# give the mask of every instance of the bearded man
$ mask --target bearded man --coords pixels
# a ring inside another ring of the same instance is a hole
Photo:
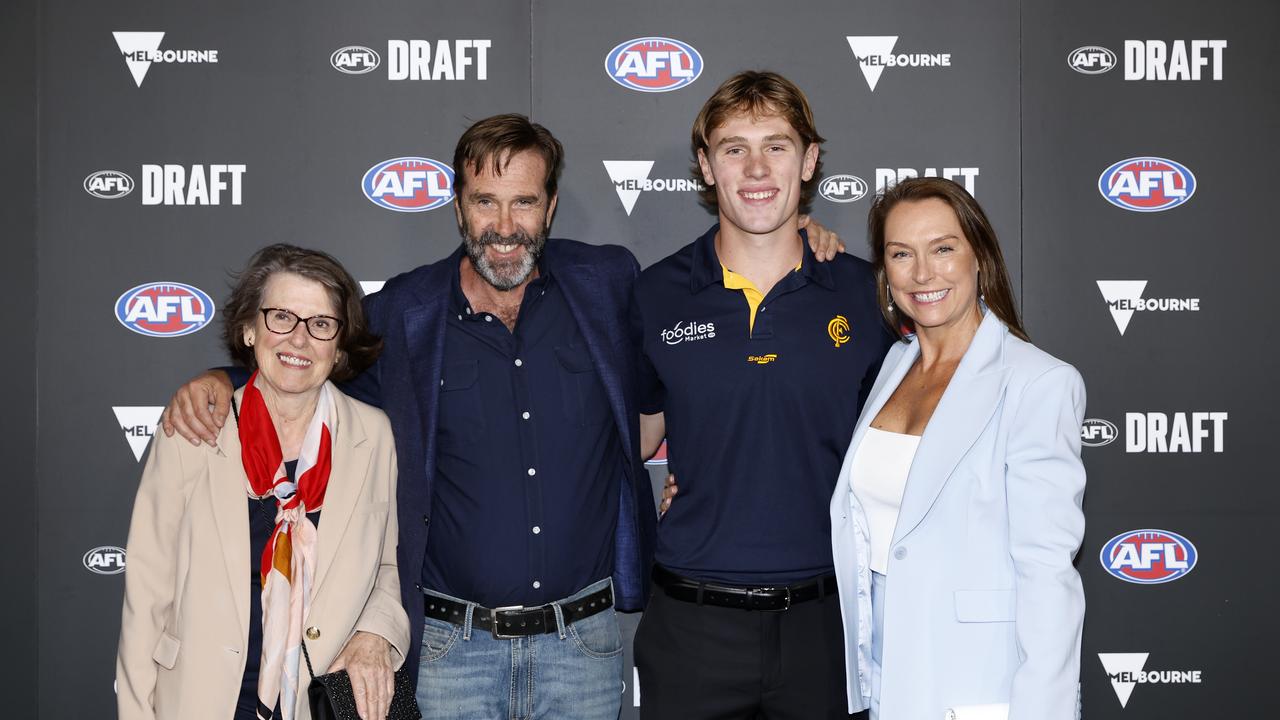
[[[646,598],[656,514],[648,476],[639,460],[634,343],[628,329],[628,309],[639,266],[628,249],[548,238],[562,165],[563,147],[546,129],[521,115],[505,114],[478,121],[463,134],[454,153],[456,212],[463,243],[450,257],[397,276],[365,301],[371,327],[385,342],[376,365],[342,387],[346,393],[384,409],[391,421],[398,453],[399,577],[413,643],[405,663],[417,667],[417,699],[426,719],[513,717],[608,720],[618,718],[623,688],[623,650],[614,609],[639,610]],[[183,386],[166,411],[163,423],[194,442],[212,441],[227,412],[230,384],[225,373],[215,370]]]

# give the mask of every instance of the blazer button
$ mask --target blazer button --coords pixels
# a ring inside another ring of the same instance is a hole
[[[313,626],[306,629],[305,633],[307,638],[314,641],[319,639],[321,635],[320,631]]]
[[[907,548],[900,546],[894,550],[894,555],[895,559],[902,560],[907,556]]]

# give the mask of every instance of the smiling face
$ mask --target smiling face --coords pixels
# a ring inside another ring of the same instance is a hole
[[[463,194],[454,207],[467,254],[477,274],[498,290],[509,290],[519,286],[530,278],[545,244],[549,222],[554,212],[556,197],[547,198],[546,188],[546,163],[540,155],[530,150],[511,155],[501,175],[495,175],[487,163],[478,173],[471,164],[461,168],[466,175]]]
[[[722,232],[740,232],[755,235],[767,235],[796,222],[801,196],[801,184],[813,177],[819,149],[817,143],[806,147],[796,131],[786,119],[778,115],[755,116],[737,113],[713,130],[707,139],[708,149],[698,151],[698,159],[705,184],[715,187]]]
[[[305,323],[299,323],[288,335],[271,332],[265,326],[263,314],[259,312],[253,325],[244,329],[244,340],[253,350],[259,373],[258,387],[265,395],[286,396],[303,396],[317,391],[330,375],[338,357],[338,340],[320,341],[309,334]],[[261,307],[288,310],[300,318],[324,315],[337,318],[340,314],[322,283],[283,271],[268,278],[263,291]]]
[[[958,218],[946,201],[937,198],[900,202],[889,211],[884,228],[884,255],[885,273],[893,303],[915,323],[917,333],[945,332],[953,329],[975,327],[982,321],[978,300],[978,260],[971,245],[965,237]]]

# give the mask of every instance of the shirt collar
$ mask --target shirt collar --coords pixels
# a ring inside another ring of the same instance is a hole
[[[694,242],[690,272],[690,291],[696,293],[713,284],[723,284],[724,280],[721,263],[715,249],[715,238],[720,226],[718,222]],[[829,263],[818,263],[808,241],[807,232],[803,229],[799,229],[803,255],[799,272],[801,276],[829,290],[836,287]]]
[[[452,266],[450,296],[451,309],[454,314],[464,316],[472,314],[470,303],[462,290],[460,269],[462,258],[466,256],[465,247],[461,247],[453,254],[456,259]],[[546,261],[546,250],[544,245],[544,251],[537,263],[538,277],[532,281],[525,291],[543,289],[552,285],[552,274]]]
[[[690,286],[691,292],[696,293],[713,284],[723,283],[723,277],[720,263],[715,248],[715,238],[720,226],[718,222],[694,242],[690,272]]]
[[[818,262],[810,246],[806,229],[799,229],[802,241],[803,259],[800,271],[801,275],[828,290],[834,290],[836,286],[832,268],[835,259],[825,262]]]

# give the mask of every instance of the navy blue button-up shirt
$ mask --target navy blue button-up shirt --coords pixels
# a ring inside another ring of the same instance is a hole
[[[446,330],[439,412],[437,473],[422,584],[426,588],[491,607],[541,604],[565,597],[613,573],[619,475],[624,456],[603,387],[569,307],[553,276],[540,266],[540,275],[527,286],[514,333],[492,314],[473,312],[461,288],[459,271],[455,270]]]
[[[643,340],[640,399],[642,413],[665,412],[669,467],[678,479],[680,494],[659,525],[656,561],[675,572],[702,580],[751,585],[793,582],[833,571],[828,504],[857,418],[892,339],[879,313],[870,264],[849,254],[818,264],[805,240],[801,267],[780,280],[762,299],[752,324],[751,310],[742,290],[727,287],[715,247],[716,226],[690,245],[644,271],[636,285],[635,319]]]

